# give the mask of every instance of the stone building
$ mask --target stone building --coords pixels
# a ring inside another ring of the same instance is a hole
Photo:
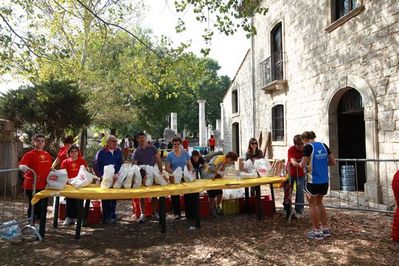
[[[372,1],[368,0],[326,0],[322,1],[310,0],[305,1],[289,0],[263,0],[260,5],[269,9],[266,15],[256,15],[252,20],[257,29],[257,35],[251,39],[251,46],[236,74],[222,104],[224,149],[233,150],[244,156],[250,137],[256,136],[261,132],[271,132],[271,145],[273,158],[285,158],[287,149],[292,143],[293,136],[307,130],[314,130],[318,140],[327,143],[334,154],[338,158],[398,159],[399,149],[399,1],[395,0]],[[370,163],[359,166],[359,190],[364,190],[371,201],[381,202],[381,188],[390,181],[381,177],[382,168]],[[339,189],[339,180],[331,178],[331,188]]]

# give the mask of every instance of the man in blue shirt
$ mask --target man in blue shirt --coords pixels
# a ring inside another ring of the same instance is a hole
[[[110,135],[107,139],[106,146],[102,149],[96,153],[94,168],[96,175],[102,177],[104,172],[104,166],[112,164],[115,168],[114,181],[116,180],[119,171],[123,163],[123,159],[121,150],[117,146],[117,139],[114,135]],[[103,218],[103,222],[106,224],[111,224],[115,223],[117,217],[115,211],[116,213],[116,200],[102,200]]]

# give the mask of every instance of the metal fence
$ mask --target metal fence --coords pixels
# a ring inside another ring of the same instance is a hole
[[[19,190],[13,177],[12,173],[18,173],[20,169],[16,168],[14,169],[0,169],[0,184],[2,184],[0,190],[0,238],[11,239],[20,236],[24,233],[30,233],[37,237],[40,241],[43,239],[34,225],[34,206],[33,204],[30,217],[27,217],[28,204],[28,200],[24,191]],[[35,195],[36,179],[36,174],[32,169],[28,169],[33,173],[34,179],[32,194]]]
[[[324,199],[324,203],[325,207],[330,208],[390,213],[394,213],[395,201],[391,185],[393,176],[399,168],[399,160],[393,159],[336,159],[337,162],[335,166],[330,167],[330,187],[328,193]],[[295,195],[292,195],[292,205],[294,205]],[[297,185],[293,184],[295,190]],[[305,205],[308,205],[305,198]]]

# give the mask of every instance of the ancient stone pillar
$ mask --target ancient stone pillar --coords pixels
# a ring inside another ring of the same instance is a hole
[[[207,133],[206,129],[205,112],[205,106],[206,100],[201,99],[197,101],[199,105],[199,145],[202,146],[207,146],[207,141],[206,137]]]
[[[177,130],[177,113],[172,112],[171,115],[171,123],[170,127],[175,133],[179,132]]]

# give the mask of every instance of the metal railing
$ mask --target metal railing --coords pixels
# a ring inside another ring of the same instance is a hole
[[[269,57],[267,59],[260,63],[260,69],[261,85],[262,87],[267,85],[276,80],[282,80],[283,78],[283,53],[281,52],[275,52]]]
[[[10,191],[15,191],[15,188],[9,188],[8,185],[13,183],[6,179],[12,178],[7,174],[21,171],[17,168],[13,169],[0,169],[0,178],[3,182],[2,190],[0,204],[0,238],[11,239],[20,235],[25,231],[29,231],[41,241],[42,237],[34,224],[34,205],[32,205],[30,217],[27,217],[28,202],[25,195],[25,191],[22,193],[7,193]],[[33,182],[32,195],[34,196],[36,192],[36,187],[37,177],[35,171],[29,168],[27,169],[32,172],[34,180]],[[21,226],[27,224],[21,229]]]
[[[324,203],[325,207],[330,208],[377,212],[394,213],[395,202],[391,184],[393,176],[399,168],[399,159],[336,159],[337,165],[330,167],[330,187],[328,193],[324,199]],[[290,196],[292,199],[291,203],[294,205],[295,196]],[[308,205],[305,197],[305,205]]]

